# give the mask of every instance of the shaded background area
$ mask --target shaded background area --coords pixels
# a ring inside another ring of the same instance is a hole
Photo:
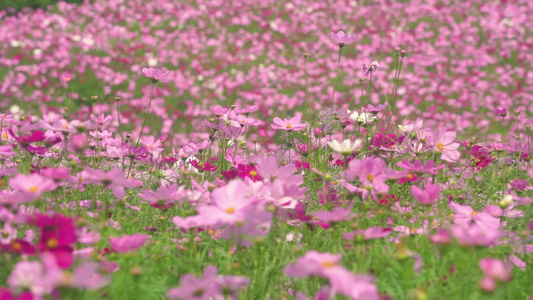
[[[43,8],[43,9],[50,5],[56,4],[59,0],[2,0],[0,3],[0,10],[6,10],[11,13],[22,10],[24,8],[30,8],[34,9]],[[84,0],[61,0],[69,3],[76,3],[80,4],[84,2]]]

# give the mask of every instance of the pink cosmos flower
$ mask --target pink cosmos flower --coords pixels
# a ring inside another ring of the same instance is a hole
[[[87,135],[85,134],[76,134],[78,135],[73,135],[71,138],[70,145],[75,152],[82,153],[88,146]]]
[[[150,79],[151,79],[154,84],[158,82],[165,83],[169,83],[172,79],[172,73],[169,71],[163,71],[159,69],[153,68],[143,68],[142,71],[144,75]]]
[[[252,205],[249,211],[245,214],[244,219],[240,222],[226,225],[222,231],[221,238],[236,241],[241,245],[247,246],[251,246],[253,241],[260,239],[268,234],[272,223],[273,213],[269,211],[263,206],[256,206]]]
[[[379,293],[376,287],[372,282],[372,277],[354,275],[340,265],[341,254],[320,253],[315,251],[308,251],[303,257],[299,258],[296,262],[285,267],[284,273],[292,277],[304,277],[319,276],[329,279],[331,286],[338,293],[355,299],[376,300],[380,299]]]
[[[439,245],[443,245],[448,244],[450,243],[451,239],[450,235],[446,229],[441,229],[443,228],[439,229],[438,229],[437,233],[430,235],[428,235],[428,237],[432,243]]]
[[[428,136],[431,136],[431,131],[423,126],[423,120],[418,118],[413,123],[406,125],[399,125],[400,130],[404,132],[412,138],[416,138],[420,141],[425,141]]]
[[[348,165],[348,170],[345,171],[346,178],[351,181],[358,177],[362,188],[371,188],[372,191],[379,194],[383,194],[387,192],[389,188],[385,182],[388,178],[387,169],[385,162],[379,158],[375,157],[367,157],[362,160],[356,159],[350,161]]]
[[[64,83],[69,83],[73,78],[72,74],[68,72],[63,73],[60,77],[61,81],[66,82]]]
[[[138,194],[141,199],[146,200],[144,203],[147,203],[156,208],[165,210],[170,208],[174,206],[174,204],[178,199],[178,188],[176,184],[165,186],[160,186],[155,192],[151,190],[143,190],[143,192]]]
[[[458,240],[459,244],[465,246],[490,246],[495,244],[498,239],[503,235],[499,230],[492,230],[486,227],[475,224],[468,226],[453,225],[451,229],[451,235]]]
[[[15,152],[13,150],[13,146],[11,145],[4,145],[0,146],[0,158],[3,158],[13,156],[15,155]]]
[[[97,230],[93,231],[88,231],[87,227],[83,227],[77,231],[78,241],[83,244],[88,245],[94,244],[95,243],[99,241],[101,237],[100,233]]]
[[[351,214],[351,209],[349,209],[341,207],[335,207],[331,212],[329,211],[322,210],[315,213],[314,216],[320,220],[320,221],[328,223],[335,222],[345,221],[349,220],[354,217]]]
[[[353,43],[356,39],[356,35],[347,35],[342,31],[338,31],[337,33],[331,32],[330,31],[329,35],[335,44],[339,46],[339,48],[342,48],[348,44],[349,44]]]
[[[340,263],[342,256],[341,254],[320,253],[316,251],[312,250],[307,252],[304,256],[299,258],[296,262],[285,267],[284,273],[292,277],[308,277],[315,276],[328,277],[328,272],[331,272],[332,269],[337,271],[337,268],[341,268]]]
[[[460,157],[460,153],[457,149],[459,148],[460,144],[455,142],[456,134],[455,132],[449,131],[445,128],[439,128],[434,134],[431,139],[430,143],[434,151],[441,153],[441,159],[452,163],[457,161]]]
[[[258,120],[244,115],[238,115],[234,117],[233,116],[232,120],[240,124],[241,127],[248,125],[251,126],[257,126],[261,124],[262,123]]]
[[[217,116],[221,116],[226,114],[231,110],[228,108],[226,108],[219,105],[215,105],[210,107],[210,112]]]
[[[128,179],[124,178],[124,174],[122,170],[118,168],[113,169],[107,172],[90,168],[86,168],[86,177],[85,184],[95,184],[102,185],[112,191],[114,196],[120,199],[124,198],[125,192],[125,188],[134,188],[140,185],[142,183],[138,180]]]
[[[373,74],[378,70],[376,69],[380,67],[378,62],[377,61],[373,61],[373,62],[366,64],[363,66],[363,70],[365,74],[365,76],[368,76],[369,74]]]
[[[137,233],[133,235],[124,235],[118,238],[110,237],[110,245],[113,250],[118,253],[122,253],[135,251],[144,245],[149,235]]]
[[[388,104],[386,101],[384,104],[378,104],[377,106],[371,105],[373,104],[368,104],[366,108],[366,112],[374,114],[376,114],[382,111],[383,111],[387,108]]]
[[[502,216],[510,218],[522,217],[524,215],[524,211],[518,210],[513,209],[515,205],[516,204],[512,203],[504,209],[501,208],[497,206],[493,205],[486,206],[483,211],[484,212],[494,217],[502,217]]]
[[[468,226],[471,222],[475,222],[477,224],[483,227],[487,228],[491,230],[498,230],[500,223],[500,219],[496,218],[489,214],[485,212],[478,212],[473,209],[469,206],[464,205],[460,205],[452,201],[448,206],[455,212],[454,219],[454,223],[463,226]]]
[[[393,230],[389,228],[377,227],[369,227],[369,228],[362,230],[364,229],[359,229],[355,231],[343,234],[343,237],[348,240],[354,240],[359,241],[375,239],[382,238],[389,235],[393,232]]]
[[[247,189],[247,185],[241,180],[232,180],[227,185],[214,190],[212,193],[212,200],[211,205],[203,206],[198,209],[199,214],[208,218],[213,226],[220,223],[225,224],[234,224],[242,221],[246,218],[246,214],[250,211],[250,206],[255,202],[251,199],[243,192]]]
[[[45,254],[44,253],[41,257],[44,269],[45,279],[48,285],[53,286],[70,287],[90,290],[93,289],[97,289],[109,284],[110,280],[109,276],[101,275],[99,271],[100,267],[98,263],[92,262],[85,262],[75,268],[74,272],[63,271],[56,263],[52,256]]]
[[[425,191],[416,186],[411,186],[411,192],[414,198],[419,201],[420,204],[425,205],[432,205],[439,197],[439,196],[441,189],[436,185],[430,184],[432,183],[427,183],[425,187]]]
[[[274,124],[271,125],[272,128],[276,130],[295,131],[299,131],[305,128],[307,125],[301,123],[301,116],[297,115],[290,119],[282,119],[276,116],[273,120]]]
[[[205,221],[205,217],[201,215],[197,215],[195,216],[191,216],[184,218],[177,216],[173,217],[173,223],[179,228],[181,228],[187,230],[191,228],[194,228],[199,227],[204,225]]]
[[[56,182],[57,182],[71,178],[70,169],[66,167],[61,167],[55,168],[45,167],[40,169],[40,174],[48,178],[52,179]]]
[[[39,297],[51,292],[53,287],[48,284],[44,275],[44,271],[43,267],[40,262],[36,261],[19,261],[12,271],[7,281],[8,285],[13,289],[18,289],[22,290],[26,289],[31,291],[35,295]]]
[[[492,258],[484,258],[479,261],[479,265],[486,277],[490,278],[497,281],[506,282],[510,281],[512,279],[511,274],[512,265],[508,264],[504,264],[501,260]]]
[[[278,162],[278,157],[271,155],[271,156],[259,158],[257,161],[256,169],[259,176],[268,180],[273,181],[276,179],[280,179],[284,180],[294,175],[296,171],[296,167],[292,164],[288,164],[284,166],[280,166]]]
[[[160,140],[156,140],[154,136],[143,136],[141,140],[141,142],[146,148],[150,153],[154,153],[152,154],[157,157],[163,150],[162,144]]]
[[[173,299],[210,299],[222,295],[221,289],[218,283],[218,269],[214,266],[209,266],[204,269],[203,274],[200,278],[190,274],[186,274],[181,278],[179,287],[171,289],[167,291],[167,297]]]
[[[43,177],[38,174],[24,175],[26,174],[17,174],[14,178],[10,179],[9,182],[10,187],[19,192],[27,196],[28,201],[38,198],[42,193],[54,190],[57,186],[54,181],[48,178]]]
[[[446,166],[442,165],[435,167],[435,162],[432,160],[428,160],[424,166],[423,162],[420,160],[416,160],[411,163],[406,159],[401,160],[403,161],[397,163],[397,166],[403,168],[408,171],[422,174],[425,173],[430,174],[437,175],[437,171],[442,169]]]

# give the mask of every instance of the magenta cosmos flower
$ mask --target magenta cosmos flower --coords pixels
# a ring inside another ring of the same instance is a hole
[[[57,214],[50,216],[43,214],[37,214],[29,221],[41,230],[41,237],[39,243],[39,248],[41,252],[48,252],[55,258],[57,265],[61,268],[65,269],[70,267],[74,261],[73,250],[73,246],[77,240],[75,224],[73,218],[68,218],[60,214]]]
[[[273,120],[274,124],[271,125],[273,129],[278,130],[295,131],[299,131],[305,128],[307,125],[301,123],[301,118],[300,116],[296,116],[290,119],[282,119],[276,116]]]
[[[441,153],[441,159],[450,162],[455,162],[460,158],[460,153],[457,149],[459,148],[460,144],[455,142],[456,134],[455,132],[447,131],[447,128],[441,128],[435,132],[432,138],[431,144],[434,151]]]
[[[339,46],[339,48],[343,48],[345,45],[353,43],[356,39],[356,35],[347,35],[342,31],[338,31],[337,33],[331,32],[330,31],[329,35],[335,44]]]
[[[138,233],[133,235],[124,235],[118,238],[110,238],[110,245],[115,252],[120,253],[135,251],[144,245],[148,237],[148,235]]]
[[[150,79],[151,79],[154,84],[158,82],[165,83],[167,83],[171,81],[172,77],[172,73],[169,71],[163,71],[159,69],[153,68],[143,68],[142,71],[144,75]]]

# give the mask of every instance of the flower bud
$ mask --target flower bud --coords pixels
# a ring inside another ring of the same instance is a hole
[[[512,202],[513,201],[513,197],[510,195],[505,195],[502,200],[499,201],[499,207],[503,209],[507,208]]]

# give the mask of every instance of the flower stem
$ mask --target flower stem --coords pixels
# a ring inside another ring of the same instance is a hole
[[[149,115],[151,107],[152,99],[155,83],[155,81],[152,85],[149,102],[147,113],[143,121],[140,133],[137,141],[135,145],[137,147],[141,139],[145,125]]]
[[[290,137],[291,131],[288,131],[287,146],[288,156],[289,164],[291,160],[290,145]]]
[[[116,106],[118,121],[118,126],[117,131],[120,132],[121,119],[120,118],[119,102],[117,100],[116,102]]]
[[[305,87],[307,98],[308,108],[308,112],[309,120],[312,121],[311,113],[312,111],[310,100],[310,96],[308,86],[308,82],[307,63],[307,56],[304,56],[304,65],[305,83]]]
[[[342,47],[339,47],[339,53],[337,63],[337,67],[335,79],[333,87],[332,100],[330,113],[330,117],[331,121],[333,117],[333,109],[335,98],[335,89],[337,84],[338,78],[339,69],[341,57],[342,49]]]

